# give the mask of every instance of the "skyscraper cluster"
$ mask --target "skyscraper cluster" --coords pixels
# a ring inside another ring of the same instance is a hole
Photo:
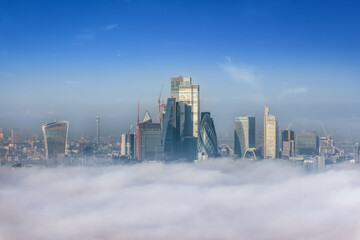
[[[166,104],[159,108],[159,123],[154,123],[152,118],[148,112],[146,112],[143,121],[138,123],[136,136],[130,141],[129,145],[134,146],[138,150],[134,157],[131,153],[127,158],[138,158],[138,160],[162,160],[166,162],[177,160],[192,161],[198,157],[198,152],[201,152],[200,159],[217,156],[218,149],[215,128],[213,121],[209,113],[203,114],[204,118],[200,119],[200,85],[192,85],[192,78],[179,76],[171,79],[171,97],[166,100]],[[126,146],[122,143],[120,153],[123,158],[126,154]],[[127,141],[125,137],[122,137],[122,142]]]

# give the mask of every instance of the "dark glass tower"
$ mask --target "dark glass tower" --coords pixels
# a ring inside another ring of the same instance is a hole
[[[210,157],[217,157],[218,155],[218,149],[217,138],[213,119],[210,117],[210,113],[208,112],[205,112],[201,113],[201,119],[199,131],[199,135],[197,144],[198,160],[202,160],[206,159]]]
[[[139,150],[140,160],[161,160],[163,157],[163,149],[161,143],[161,128],[160,123],[152,123],[152,119],[148,112],[147,111],[143,120],[139,125]]]
[[[177,107],[178,103],[177,103],[175,98],[168,98],[166,106],[166,111],[163,120],[162,131],[161,136],[162,134],[162,141],[164,148],[164,154],[165,160],[167,160],[176,159],[179,151],[180,134],[178,126],[179,118],[179,114],[177,114]]]

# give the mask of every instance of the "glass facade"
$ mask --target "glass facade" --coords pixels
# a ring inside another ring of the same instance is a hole
[[[163,119],[162,130],[162,142],[164,149],[164,154],[165,160],[176,158],[179,150],[180,140],[179,129],[177,126],[178,119],[177,108],[177,103],[175,98],[168,98],[166,106],[166,111]]]
[[[236,117],[234,123],[234,148],[235,154],[236,154],[240,157],[244,157],[244,155],[249,148],[254,148],[255,146],[255,117]]]
[[[191,107],[192,114],[193,130],[193,137],[197,137],[198,135],[199,118],[200,102],[200,94],[199,89],[200,89],[199,85],[192,85],[192,81],[191,78],[188,78],[180,76],[179,77],[173,78],[171,80],[171,97],[176,99],[177,102],[182,102],[186,104]]]
[[[196,155],[196,143],[193,138],[192,134],[193,134],[192,128],[193,126],[192,121],[192,117],[191,106],[190,106],[183,102],[176,102],[176,98],[168,98],[166,107],[166,111],[163,118],[162,131],[162,142],[164,149],[164,161],[177,160],[183,158],[194,160]]]
[[[295,153],[297,156],[300,155],[318,155],[319,147],[319,140],[318,136],[316,132],[310,132],[308,133],[296,133],[295,136]]]
[[[140,160],[159,160],[163,159],[163,147],[161,141],[161,124],[159,123],[152,123],[152,120],[148,112],[145,115],[143,122],[139,124],[139,156]]]
[[[202,113],[202,118],[201,120],[199,134],[197,146],[198,156],[205,156],[206,158],[211,157],[217,157],[218,155],[218,149],[217,138],[214,124],[213,120],[210,116],[210,113]]]
[[[69,123],[66,121],[60,121],[58,122],[54,122],[43,125],[42,128],[44,136],[45,143],[46,157],[48,159],[56,158],[65,156],[65,152],[66,148],[68,132]]]

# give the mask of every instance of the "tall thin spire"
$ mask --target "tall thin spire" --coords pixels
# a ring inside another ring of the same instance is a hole
[[[97,145],[100,146],[100,117],[98,116],[96,116],[96,124],[97,130],[96,128],[97,140]]]

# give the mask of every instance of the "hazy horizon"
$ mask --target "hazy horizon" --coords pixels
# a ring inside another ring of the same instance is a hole
[[[0,84],[2,91],[0,98],[0,128],[19,128],[23,134],[41,131],[41,125],[55,120],[68,120],[70,124],[70,136],[95,135],[95,116],[101,116],[101,134],[106,135],[119,135],[137,121],[137,102],[140,101],[141,117],[148,109],[153,118],[157,119],[157,100],[163,84],[162,99],[170,96],[170,78],[180,75],[192,77],[193,83],[200,85],[200,111],[211,111],[220,141],[233,139],[233,117],[251,115],[256,116],[257,136],[262,127],[264,105],[269,105],[271,113],[275,114],[282,130],[289,126],[296,131],[317,131],[322,135],[321,121],[335,138],[360,142],[360,119],[358,95],[360,70],[358,66],[360,62],[360,32],[357,27],[360,5],[352,1],[214,1],[105,1],[74,2],[70,1],[13,1],[1,0],[0,5]]]

